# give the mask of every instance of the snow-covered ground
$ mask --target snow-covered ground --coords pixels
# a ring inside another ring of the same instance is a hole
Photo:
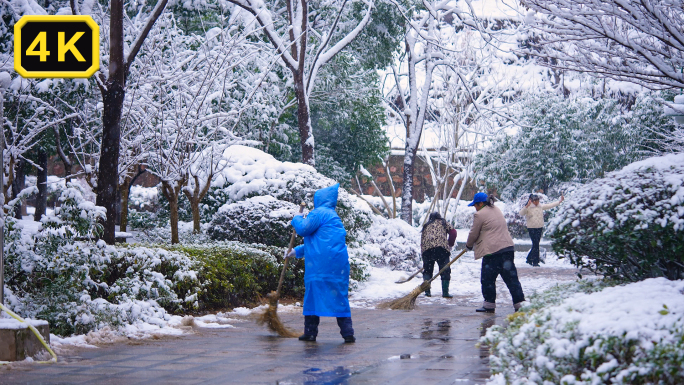
[[[176,336],[188,333],[192,333],[195,328],[207,328],[214,329],[218,328],[229,329],[239,327],[239,323],[252,322],[252,317],[266,310],[268,305],[263,305],[253,308],[238,307],[229,312],[219,312],[215,314],[208,314],[201,316],[171,316],[169,320],[159,324],[153,324],[145,322],[137,322],[131,325],[127,325],[121,330],[114,330],[108,327],[82,335],[78,335],[67,337],[60,337],[53,334],[50,335],[50,343],[58,354],[62,350],[74,347],[97,348],[97,345],[120,342],[134,339],[156,338],[166,336]],[[293,305],[282,304],[278,306],[278,313],[296,313],[301,314],[303,308],[297,303]],[[0,321],[5,321],[1,317]]]
[[[360,284],[358,290],[350,294],[350,303],[352,307],[373,307],[383,300],[400,297],[409,293],[423,281],[420,273],[410,281],[402,284],[395,284],[398,280],[407,278],[410,274],[403,271],[394,271],[387,267],[372,267],[369,280]],[[529,295],[546,289],[556,284],[561,280],[571,280],[575,279],[573,272],[575,268],[567,260],[559,259],[554,253],[546,253],[546,263],[542,264],[542,268],[550,268],[564,273],[563,274],[545,273],[531,275],[536,269],[524,263],[528,252],[516,252],[514,261],[521,276],[520,280],[525,294]],[[460,299],[474,304],[482,301],[480,281],[481,260],[475,260],[473,251],[468,251],[451,266],[450,294],[456,296]],[[434,281],[431,290],[433,294],[432,298],[421,297],[421,302],[430,303],[437,302],[447,304],[459,305],[463,303],[441,298],[441,284],[439,278]],[[509,304],[510,298],[507,290],[501,279],[497,279],[497,303],[504,304]],[[453,249],[452,256],[457,255],[461,250]],[[434,274],[438,272],[438,267],[435,263]]]
[[[51,334],[51,341],[57,350],[73,346],[88,347],[132,339],[142,339],[163,336],[179,335],[192,332],[193,328],[239,328],[241,322],[251,322],[250,317],[265,310],[267,304],[253,308],[236,308],[229,312],[222,312],[195,317],[191,316],[173,316],[162,325],[139,322],[125,327],[122,332],[106,328],[86,334],[63,338]],[[398,280],[407,278],[409,274],[403,271],[394,271],[386,267],[371,267],[369,280],[360,284],[358,290],[350,294],[350,304],[352,308],[373,308],[384,300],[400,297],[407,294],[423,281],[420,274],[410,281],[402,284],[394,283]],[[481,301],[480,276],[481,260],[475,261],[473,252],[469,251],[452,265],[452,275],[449,293],[457,297],[456,301],[442,298],[440,280],[435,280],[432,286],[433,298],[421,296],[420,303],[440,303],[457,306],[465,301],[474,305]],[[515,258],[516,266],[523,276],[521,282],[526,295],[549,288],[559,282],[557,274],[541,274],[533,278],[523,272],[534,269],[525,263],[526,252],[516,252]],[[545,267],[564,270],[575,268],[564,260],[560,260],[552,253],[547,254]],[[499,278],[497,304],[506,305],[510,302],[507,290]],[[292,305],[279,305],[278,312],[302,313],[300,303]],[[574,276],[570,273],[563,276],[569,280]]]

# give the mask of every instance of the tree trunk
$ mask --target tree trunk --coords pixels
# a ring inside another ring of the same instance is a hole
[[[104,105],[102,142],[97,183],[97,197],[96,204],[105,208],[107,213],[104,223],[103,238],[107,244],[115,244],[115,230],[117,215],[118,165],[120,141],[120,122],[125,92],[122,86],[115,82],[108,82],[108,89],[103,95]]]
[[[178,202],[180,191],[180,186],[185,184],[182,182],[176,182],[176,186],[171,185],[170,182],[162,181],[162,192],[168,201],[169,203],[170,216],[171,236],[171,243],[175,244],[179,243],[179,239],[178,224],[179,220],[178,207]]]
[[[210,187],[213,176],[213,167],[212,170],[207,176],[205,185],[201,188],[199,177],[195,175],[192,176],[194,180],[194,190],[185,189],[183,190],[191,205],[193,220],[193,233],[197,234],[201,232],[200,219],[200,211],[199,206],[201,201],[207,193]]]
[[[65,154],[61,143],[60,132],[57,127],[53,127],[53,132],[55,136],[55,145],[56,151],[62,161],[64,165],[65,173],[65,182],[68,183],[73,178],[71,177],[73,170],[73,162],[69,159],[68,155]],[[71,128],[71,119],[68,123]],[[68,129],[67,133],[70,131]]]
[[[190,199],[191,207],[192,211],[193,225],[193,233],[197,234],[201,232],[200,219],[200,212],[199,207],[200,199]]]
[[[130,189],[131,178],[126,178],[123,184],[119,187],[121,200],[120,223],[120,232],[127,232],[127,225],[128,205],[128,201]]]
[[[38,164],[42,169],[37,171],[37,183],[38,193],[35,202],[35,206],[34,221],[39,221],[46,213],[48,193],[47,194],[48,160],[47,152],[39,149],[38,156]]]
[[[14,179],[12,185],[12,199],[16,198],[19,194],[25,187],[25,165],[26,161],[24,159],[20,159],[17,163]],[[24,218],[22,216],[27,214],[24,200],[22,199],[15,207],[15,218],[20,220]]]
[[[297,99],[298,109],[297,114],[301,148],[302,148],[302,163],[315,166],[314,145],[314,139],[310,119],[309,102],[306,94],[306,90],[303,75],[299,74],[294,75],[295,85],[295,91]]]
[[[116,211],[118,184],[118,167],[120,144],[120,124],[125,93],[125,67],[123,33],[123,0],[111,0],[110,5],[110,44],[109,75],[105,86],[101,86],[103,101],[103,123],[102,142],[97,183],[97,194],[96,205],[104,207],[107,211],[106,218],[103,224],[103,240],[109,244],[115,244],[115,230],[117,215]]]
[[[403,173],[402,199],[401,206],[401,219],[413,226],[412,219],[413,182],[414,170],[414,164],[417,148],[412,148],[407,137],[405,151]]]

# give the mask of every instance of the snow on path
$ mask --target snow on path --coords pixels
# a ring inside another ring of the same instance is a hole
[[[121,330],[106,328],[86,334],[63,338],[51,334],[51,344],[58,350],[75,346],[95,348],[99,344],[103,344],[124,341],[131,339],[143,339],[192,333],[193,328],[240,328],[238,324],[265,310],[268,305],[263,305],[253,308],[238,307],[229,312],[222,312],[200,316],[173,316],[162,326],[141,322],[127,326]],[[371,267],[369,280],[360,284],[358,289],[350,294],[350,307],[355,308],[373,308],[382,301],[403,296],[409,293],[423,281],[420,273],[410,281],[402,284],[394,283],[398,280],[407,278],[411,273],[400,271],[393,271],[387,267]],[[441,284],[439,278],[434,281],[432,287],[433,298],[420,297],[420,303],[435,303],[451,305],[461,305],[465,302],[476,304],[482,301],[480,282],[481,260],[474,260],[473,252],[469,251],[453,264],[450,285],[450,294],[454,295],[456,299],[446,299],[441,297]],[[533,268],[525,263],[527,252],[515,252],[515,261],[524,291],[528,296],[534,292],[544,290],[564,280],[574,280],[573,267],[566,260],[558,259],[554,253],[547,253],[546,264],[539,268]],[[497,279],[497,303],[504,305],[510,304],[510,296],[502,280]],[[302,306],[297,303],[293,305],[280,304],[277,312],[302,314]],[[435,264],[435,273],[439,270]],[[453,255],[461,251],[455,250]]]
[[[393,271],[387,267],[371,267],[369,280],[360,284],[358,290],[350,294],[350,304],[352,308],[372,308],[380,302],[388,299],[401,297],[409,293],[422,282],[422,274],[419,274],[410,281],[402,284],[395,284],[398,280],[407,278],[411,273],[400,271]],[[441,298],[441,283],[439,278],[433,281],[432,288],[433,298],[421,297],[421,301],[428,303],[439,303],[456,305],[465,301],[474,303],[482,301],[480,280],[481,260],[474,260],[474,253],[470,250],[451,266],[452,270],[449,290],[451,295],[458,297],[459,301]],[[559,258],[553,253],[546,253],[546,263],[540,268],[531,267],[525,263],[527,252],[515,252],[515,262],[525,294],[529,295],[535,292],[544,290],[564,280],[574,280],[573,267],[568,261]],[[497,303],[506,304],[510,303],[510,296],[507,289],[500,278],[497,281]],[[439,270],[435,264],[434,274]],[[461,252],[455,250],[451,255]]]

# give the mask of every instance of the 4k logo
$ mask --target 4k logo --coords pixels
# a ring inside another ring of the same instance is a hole
[[[99,27],[90,16],[79,15],[75,16],[38,16],[32,15],[23,17],[14,25],[14,66],[16,71],[25,78],[86,78],[92,76],[99,68]]]

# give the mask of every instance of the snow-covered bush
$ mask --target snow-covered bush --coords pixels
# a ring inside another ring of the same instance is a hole
[[[267,195],[254,197],[241,201],[222,206],[214,216],[208,230],[210,237],[215,240],[229,240],[247,243],[255,243],[273,246],[286,247],[289,243],[292,230],[290,222],[298,210],[297,205]]]
[[[662,277],[621,286],[610,287],[603,281],[584,281],[558,286],[531,298],[530,303],[508,318],[512,321],[505,330],[499,326],[492,326],[480,342],[491,347],[490,363],[493,374],[489,384],[563,384],[567,385],[614,384],[680,384],[684,382],[684,315],[684,281],[668,281]]]
[[[318,190],[332,185],[337,182],[318,173],[313,167],[304,164],[278,161],[272,156],[257,149],[240,145],[232,145],[225,150],[222,162],[218,167],[221,171],[212,182],[212,188],[203,201],[203,212],[210,217],[223,205],[243,201],[249,198],[260,196],[268,196],[297,205],[303,201],[307,203],[309,209],[313,209],[313,195]],[[371,224],[372,211],[365,203],[341,188],[339,192],[337,211],[341,218],[348,233],[348,241],[353,241]]]
[[[81,239],[95,239],[101,234],[102,226],[99,221],[106,218],[106,210],[102,207],[97,206],[92,202],[85,199],[81,188],[78,184],[69,183],[58,199],[60,203],[60,207],[55,210],[55,216],[46,216],[41,220],[44,230],[41,236],[48,237],[64,238],[71,240],[76,238]]]
[[[158,204],[158,191],[157,187],[142,187],[144,186],[132,185],[130,189],[128,200],[129,209],[135,209],[139,211],[151,211],[156,209]]]
[[[169,214],[168,211],[168,203],[159,192],[157,187],[146,187],[135,185],[130,187],[128,199],[128,225],[133,229],[149,230],[155,227],[162,226],[168,221]],[[165,205],[164,210],[161,209],[160,200],[163,200]],[[191,216],[191,213],[185,216]],[[186,198],[185,203],[188,203]]]
[[[198,244],[179,246],[170,246],[169,250],[186,254],[198,263],[198,273],[203,283],[203,291],[198,294],[198,299],[201,309],[215,309],[251,305],[258,303],[260,299],[271,291],[276,290],[282,266],[283,248],[254,245],[247,245],[237,242],[219,242],[205,245]],[[290,262],[283,285],[282,294],[286,296],[301,296],[304,292],[304,262],[297,260]]]
[[[203,284],[203,290],[198,295],[200,309],[218,309],[256,304],[270,292],[276,290],[282,268],[282,257],[286,248],[260,245],[248,245],[237,242],[216,242],[212,244],[201,245],[197,244],[180,246],[170,246],[169,250],[181,252],[198,262],[198,274]],[[285,277],[281,294],[284,296],[300,298],[304,293],[304,260],[290,260]],[[355,257],[354,253],[350,251],[350,289],[354,289],[357,283],[368,279],[368,266],[366,262]]]
[[[7,300],[12,309],[23,316],[48,320],[54,333],[63,335],[82,333],[105,326],[129,324],[137,320],[160,324],[169,317],[167,312],[197,307],[196,294],[201,290],[192,261],[185,255],[156,248],[137,247],[127,248],[108,246],[102,241],[94,242],[93,237],[100,231],[98,221],[103,215],[103,208],[84,200],[80,190],[74,184],[61,193],[62,204],[56,217],[47,216],[42,220],[43,228],[36,234],[26,233],[18,221],[8,218],[5,225],[5,244]]]
[[[670,154],[633,163],[620,170],[577,189],[551,222],[548,231],[552,236],[554,250],[570,259],[575,265],[599,272],[610,277],[635,281],[650,277],[664,276],[670,279],[684,279],[684,154]]]
[[[368,261],[375,266],[388,266],[395,270],[414,270],[421,265],[421,260],[420,245],[421,235],[419,230],[400,219],[388,219],[378,216],[374,216],[374,221],[362,239],[361,237],[359,244],[353,244],[351,248],[354,250],[354,254]]]

